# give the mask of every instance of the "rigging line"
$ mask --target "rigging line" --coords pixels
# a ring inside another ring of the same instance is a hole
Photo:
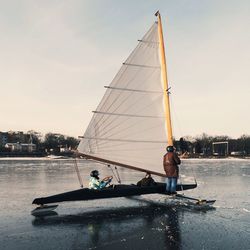
[[[131,66],[136,67],[151,68],[158,69],[162,69],[158,66],[154,66],[146,65],[135,64],[127,63],[123,63],[123,65]]]
[[[77,163],[77,159],[75,157],[75,164],[74,164],[78,179],[78,180],[80,184],[81,188],[83,188],[83,184],[81,176],[79,170]]]
[[[127,119],[124,120],[124,119],[119,123],[114,126],[109,127],[109,129],[105,131],[106,132],[101,135],[106,135],[109,131],[114,129],[118,127],[125,122],[131,118],[127,118]],[[150,103],[148,103],[150,104],[146,106],[141,109],[142,110],[136,111],[138,112],[136,113],[141,112],[148,108],[154,104],[154,102]],[[133,124],[126,128],[127,129],[133,127],[134,125],[138,125],[138,123],[140,123],[141,121],[141,123],[145,120],[147,119],[145,119],[143,120],[138,121],[138,120]],[[103,132],[110,124],[115,123],[113,122],[117,119],[113,119],[112,121],[107,124],[103,127],[102,128]],[[127,109],[131,108],[130,107],[130,106],[134,106],[135,105],[137,101],[136,102],[131,104]],[[155,99],[155,102],[159,100]],[[139,99],[138,100],[139,102]]]
[[[196,183],[196,175],[194,171],[194,168],[191,164],[191,168],[193,173],[193,177]]]
[[[183,189],[182,178],[180,174],[179,173],[179,177],[181,189],[182,193],[184,190]]]
[[[174,117],[176,121],[178,128],[179,131],[181,135],[181,137],[183,137],[183,133],[180,123],[177,113],[175,109],[175,107],[172,96],[170,95],[171,108],[173,112]]]
[[[110,168],[115,178],[119,184],[121,183],[119,179],[113,170],[112,166],[108,164],[107,167]]]
[[[103,86],[106,88],[114,90],[127,91],[135,92],[150,93],[159,93],[164,94],[163,92],[159,91],[148,91],[146,90],[132,89],[115,87],[107,86]]]
[[[106,115],[115,116],[123,116],[128,117],[143,118],[164,118],[164,116],[148,116],[144,115],[128,114],[116,113],[112,113],[97,111],[92,111],[93,113]]]
[[[177,123],[177,125],[181,135],[182,138],[183,136],[183,132],[181,127],[180,122],[178,118],[177,113],[175,110],[175,107],[172,96],[170,96],[171,105],[173,112],[174,116],[175,114],[175,119]],[[196,181],[196,177],[193,166],[191,166],[192,174],[195,181]]]
[[[108,111],[114,104],[118,99],[119,101],[119,98],[121,94],[121,92],[110,104],[107,108],[106,111]],[[137,74],[141,71],[137,70],[131,80],[128,82],[127,83],[125,86],[126,87],[135,79],[137,75]],[[123,75],[127,72],[127,68],[125,68],[122,75],[119,77],[120,78],[116,80],[117,83],[122,76]],[[107,97],[106,100],[108,99],[112,92],[110,92]],[[151,76],[155,71],[151,72],[149,72]],[[115,78],[114,79],[111,84],[114,82]],[[146,54],[146,52],[143,53]],[[127,61],[129,59],[128,57]],[[133,56],[132,57],[133,59]]]
[[[123,67],[121,67],[117,74],[115,76],[112,82],[114,82],[115,78],[116,80],[116,81],[120,81],[119,80],[123,75],[126,71],[127,69]],[[135,52],[141,48],[142,47],[140,43],[135,47],[135,48],[130,54],[127,59],[127,60],[129,59],[133,59],[134,55],[135,57]],[[156,31],[157,27],[154,27],[155,25],[156,24],[152,25],[148,32],[143,36],[146,37],[146,35],[151,33],[153,29],[154,30],[155,29]],[[109,97],[111,93],[110,92],[107,96],[107,98]],[[119,77],[119,73],[121,73],[120,75]],[[118,78],[117,80],[116,78],[117,76]],[[113,103],[109,104],[112,105],[112,104]],[[103,99],[105,96],[104,94],[104,96]]]
[[[175,107],[173,102],[173,98],[171,97],[170,99],[171,103],[171,107],[173,107],[173,111],[175,116],[175,120],[176,119],[179,131],[180,131],[181,137],[183,137],[183,132],[178,118],[177,113],[174,108]],[[191,165],[191,169],[193,177],[196,183],[196,176],[194,171],[194,167],[192,166]]]
[[[121,184],[121,179],[119,175],[119,173],[116,166],[115,165],[116,175],[114,172],[112,168],[109,164],[107,165],[105,164],[107,163],[105,163],[91,159],[88,160],[95,162],[96,163],[102,164],[100,165],[105,165],[111,168],[111,170],[116,179],[119,184]]]
[[[115,165],[115,169],[117,174],[118,179],[118,183],[121,184],[121,179],[119,173],[119,172],[116,166]]]

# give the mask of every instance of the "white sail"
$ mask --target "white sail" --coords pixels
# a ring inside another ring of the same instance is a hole
[[[162,163],[163,156],[165,152],[167,141],[165,125],[164,96],[163,85],[161,79],[161,68],[159,52],[159,45],[158,26],[156,22],[140,41],[135,49],[124,63],[119,71],[111,83],[108,87],[104,96],[93,115],[91,120],[78,147],[78,152],[92,156],[120,163],[155,172],[164,173]]]

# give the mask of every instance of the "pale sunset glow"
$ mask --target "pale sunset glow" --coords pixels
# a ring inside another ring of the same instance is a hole
[[[250,117],[248,113],[250,106],[250,80],[249,69],[250,49],[249,17],[250,1],[207,1],[122,1],[44,1],[12,0],[0,2],[0,29],[1,33],[0,46],[0,77],[1,101],[0,110],[1,116],[0,131],[17,130],[26,131],[32,129],[43,133],[54,132],[75,136],[83,135],[92,115],[105,91],[104,86],[110,83],[121,66],[143,35],[154,21],[154,12],[159,9],[162,15],[169,83],[171,87],[171,99],[174,136],[178,137],[188,135],[195,136],[204,132],[211,135],[226,135],[236,138],[244,134],[249,134]]]

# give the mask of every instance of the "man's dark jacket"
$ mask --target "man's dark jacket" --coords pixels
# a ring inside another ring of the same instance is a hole
[[[169,152],[165,154],[163,158],[163,164],[165,172],[167,177],[178,177],[179,173],[179,169],[178,165],[181,163],[180,159],[176,153],[174,152]]]

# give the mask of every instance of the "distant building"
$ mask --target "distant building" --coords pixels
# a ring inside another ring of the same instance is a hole
[[[64,153],[71,152],[71,147],[67,147],[67,145],[64,147],[61,146],[60,149],[60,153]]]
[[[214,156],[228,156],[229,152],[229,142],[227,141],[223,141],[221,142],[213,142],[212,145],[212,152]]]
[[[15,131],[1,132],[0,130],[0,147],[4,147],[9,150],[7,151],[16,152],[33,152],[37,150],[37,145],[32,142],[32,138],[31,134],[27,134],[22,132],[23,131]]]
[[[36,151],[36,145],[32,143],[28,144],[22,143],[8,143],[5,145],[5,149],[6,148],[10,149],[11,152],[32,152]]]
[[[23,152],[32,152],[36,151],[36,145],[32,143],[28,143],[30,144],[21,144],[22,149],[20,150]]]
[[[22,147],[20,143],[6,143],[5,148],[9,149],[11,152],[18,152],[16,151],[21,152],[22,151]]]
[[[234,151],[229,154],[232,156],[245,156],[246,155],[246,151]]]
[[[19,142],[21,143],[25,143],[25,142],[27,139],[27,135],[25,134],[21,131],[9,131],[8,134],[8,142],[11,143],[15,143]]]
[[[8,141],[8,132],[0,132],[0,147],[4,147]]]

